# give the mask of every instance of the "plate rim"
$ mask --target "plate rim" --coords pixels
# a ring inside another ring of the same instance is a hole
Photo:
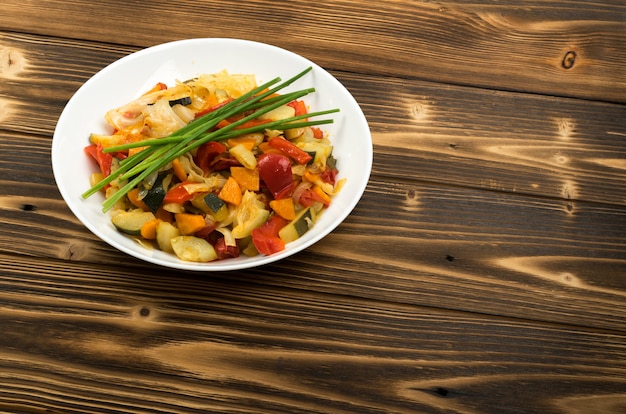
[[[369,182],[373,165],[373,142],[368,122],[359,104],[347,88],[326,70],[309,59],[293,52],[275,45],[251,40],[221,37],[216,38],[193,38],[176,40],[155,45],[135,51],[108,64],[93,75],[78,88],[66,103],[58,119],[53,136],[51,150],[51,158],[54,178],[63,199],[74,215],[83,225],[102,241],[114,248],[139,260],[157,265],[181,270],[202,271],[224,271],[239,270],[261,266],[287,258],[312,246],[336,229],[352,212],[361,199]],[[358,197],[350,198],[348,203],[343,205],[344,209],[334,225],[319,229],[312,238],[287,250],[271,255],[261,255],[241,260],[227,259],[205,263],[185,262],[168,253],[159,252],[156,258],[140,250],[130,248],[104,236],[94,223],[86,219],[77,204],[84,200],[72,201],[64,184],[60,168],[61,141],[58,134],[67,117],[71,116],[70,110],[83,93],[108,73],[134,59],[140,59],[144,55],[156,54],[181,45],[188,47],[195,44],[206,46],[219,43],[270,49],[277,53],[286,54],[289,58],[298,60],[311,66],[315,72],[325,76],[343,91],[343,97],[352,101],[353,108],[358,109],[353,115],[360,117],[359,124],[364,125],[367,133],[367,142],[363,141],[362,145],[367,145],[366,158],[358,161],[363,164],[364,179],[360,180],[359,186],[356,190]],[[175,260],[159,260],[159,253],[162,253]]]

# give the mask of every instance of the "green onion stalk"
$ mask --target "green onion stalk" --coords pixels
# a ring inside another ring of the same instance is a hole
[[[241,135],[268,130],[281,130],[327,124],[333,123],[332,119],[311,120],[307,119],[338,112],[338,109],[319,111],[243,128],[238,127],[274,109],[314,92],[315,88],[308,88],[276,96],[270,96],[301,78],[313,68],[309,67],[291,78],[275,86],[282,79],[278,77],[257,87],[211,112],[195,119],[183,127],[166,137],[108,147],[102,150],[109,153],[140,147],[146,148],[121,161],[118,168],[83,194],[82,198],[87,198],[101,190],[116,179],[130,181],[103,202],[103,212],[108,211],[131,190],[149,176],[162,168],[183,154],[193,150],[208,142],[230,139]],[[247,112],[252,113],[221,128],[213,130],[222,120]]]

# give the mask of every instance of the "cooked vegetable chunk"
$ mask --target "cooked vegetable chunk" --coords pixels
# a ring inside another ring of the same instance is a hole
[[[180,235],[180,231],[175,226],[168,222],[162,222],[158,223],[156,230],[156,237],[157,243],[160,249],[166,252],[173,253],[173,248],[171,242],[172,239]]]
[[[213,246],[209,242],[204,239],[192,236],[178,236],[171,239],[171,243],[173,250],[178,257],[182,260],[194,262],[207,262],[215,260],[217,258],[217,254]]]
[[[312,208],[307,208],[298,214],[294,220],[293,220],[279,231],[279,237],[286,243],[291,242],[297,239],[307,232],[313,225],[316,219],[315,213]]]
[[[120,212],[112,217],[112,224],[120,231],[132,235],[140,235],[142,226],[147,222],[155,219],[153,212],[146,212],[140,209],[136,209],[126,212]]]
[[[257,86],[254,75],[232,75],[225,71],[216,74],[199,76],[170,86],[160,82],[131,102],[108,111],[104,116],[112,131],[101,135],[92,133],[85,151],[98,169],[91,174],[91,188],[81,195],[86,198],[98,192],[104,193],[103,212],[112,211],[112,223],[120,231],[151,242],[147,243],[187,261],[202,262],[232,258],[240,255],[273,254],[285,249],[285,244],[302,236],[312,227],[318,213],[330,205],[332,196],[342,187],[332,157],[332,146],[328,137],[318,126],[334,122],[320,117],[340,110],[310,112],[303,98],[316,89],[310,88],[282,93],[277,91],[299,80],[313,68],[309,67],[287,80],[276,79]]]

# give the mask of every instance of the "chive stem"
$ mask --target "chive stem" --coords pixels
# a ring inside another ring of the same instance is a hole
[[[333,119],[309,120],[311,118],[338,112],[338,108],[300,115],[281,120],[268,122],[246,127],[245,123],[256,119],[266,113],[315,91],[313,87],[274,96],[278,91],[292,84],[312,70],[311,66],[284,81],[277,77],[257,87],[216,109],[193,120],[183,127],[166,137],[107,147],[104,152],[112,153],[140,147],[147,147],[121,161],[118,168],[83,194],[84,199],[103,189],[117,179],[121,181],[128,180],[127,183],[103,202],[103,212],[108,211],[130,191],[151,174],[158,171],[183,154],[193,150],[207,142],[233,138],[245,134],[273,129],[281,130],[333,123]],[[240,119],[215,129],[221,121],[240,115]]]

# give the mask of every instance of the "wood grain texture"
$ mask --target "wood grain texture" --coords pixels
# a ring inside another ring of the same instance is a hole
[[[514,194],[404,182],[393,183],[373,177],[361,202],[352,215],[330,236],[295,258],[253,273],[257,280],[272,285],[369,298],[555,322],[622,330],[626,311],[623,307],[625,285],[622,276],[626,268],[625,214],[623,210],[593,203],[576,203],[575,211],[570,211],[570,202],[545,199],[532,199]],[[100,263],[138,263],[107,246],[92,235],[75,219],[60,200],[53,185],[39,186],[25,182],[18,186],[3,186],[1,214],[4,230],[0,235],[0,249],[9,253]],[[7,194],[9,188],[20,189]],[[447,292],[443,298],[437,292]]]
[[[544,1],[478,2],[334,1],[292,1],[287,8],[283,2],[251,1],[244,2],[154,1],[146,8],[143,2],[113,1],[90,2],[58,0],[39,2],[5,0],[0,21],[0,30],[34,33],[69,38],[144,47],[171,40],[194,37],[233,37],[275,44],[301,54],[330,69],[406,77],[442,82],[528,92],[626,102],[626,56],[621,45],[626,42],[626,6],[618,0],[596,4],[582,1],[554,2]]]
[[[496,413],[601,414],[626,412],[626,179],[626,5],[618,0],[600,2],[535,0],[438,2],[397,0],[316,2],[230,1],[4,1],[0,18],[0,413]],[[305,251],[275,264],[239,272],[193,273],[151,266],[116,251],[90,233],[71,213],[56,188],[50,162],[51,139],[57,119],[67,101],[83,82],[109,63],[146,46],[187,37],[236,37],[273,43],[302,54],[330,70],[354,95],[368,118],[374,139],[374,169],[365,194],[353,213],[333,233]]]
[[[623,105],[539,97],[505,92],[489,93],[476,89],[337,72],[363,106],[374,134],[375,156],[373,176],[364,197],[354,214],[329,238],[295,260],[270,271],[287,276],[288,281],[268,279],[270,285],[285,283],[326,293],[350,291],[361,296],[415,304],[417,294],[423,305],[572,324],[579,324],[581,312],[587,325],[621,330],[625,314],[615,305],[624,301],[622,274],[626,274],[626,216],[623,207],[626,202],[626,170],[618,164],[626,149]],[[3,231],[0,235],[0,250],[16,254],[112,264],[129,260],[90,234],[67,209],[56,189],[49,162],[51,123],[37,114],[56,118],[66,97],[59,93],[41,107],[24,106],[3,121],[4,128],[20,132],[2,132],[0,207]],[[5,91],[10,100],[19,101],[18,91],[34,77],[60,91],[70,89],[120,51],[88,52],[101,57],[73,77],[70,64],[59,62],[55,76],[33,69]],[[86,46],[56,40],[44,42],[38,37],[11,36],[13,49],[26,52],[29,45],[37,45],[36,56],[65,56],[65,63],[78,59]],[[335,267],[369,269],[358,274],[337,272]],[[308,275],[299,271],[302,262],[314,265]],[[51,67],[53,60],[39,60],[41,67]],[[328,275],[321,283],[315,275],[321,271]],[[37,99],[35,90],[27,92],[29,101]],[[30,129],[21,127],[20,120],[29,120]],[[447,292],[445,299],[436,295],[441,289]],[[30,131],[42,131],[49,136],[35,135]]]
[[[626,205],[626,162],[623,155],[626,151],[626,106],[505,92],[486,92],[481,89],[438,84],[394,78],[333,72],[361,104],[373,132],[376,149],[374,173],[398,179],[398,165],[405,175],[419,180],[563,199],[573,203],[580,200]],[[89,44],[68,42],[64,40],[3,34],[0,40],[16,56],[25,61],[24,68],[13,72],[10,82],[0,83],[0,94],[6,108],[0,126],[13,131],[52,134],[57,119],[71,94],[87,79],[107,64],[129,53],[129,49],[89,48]],[[29,147],[21,137],[13,144],[28,157]],[[47,85],[46,99],[42,100],[41,87],[32,84]],[[55,73],[43,69],[55,65]],[[80,61],[80,71],[76,71],[76,61]],[[26,102],[38,102],[37,106],[27,105]]]
[[[564,412],[601,399],[607,412],[616,412],[625,407],[626,365],[623,358],[626,342],[623,336],[506,319],[456,313],[338,295],[310,294],[303,290],[262,286],[246,276],[179,274],[174,280],[166,270],[142,271],[103,266],[98,269],[78,263],[46,261],[5,256],[0,261],[0,320],[4,334],[0,337],[1,393],[0,407],[19,409],[39,407],[49,412],[132,413],[163,412],[300,413],[464,412],[469,413]],[[516,399],[524,395],[523,410]]]

